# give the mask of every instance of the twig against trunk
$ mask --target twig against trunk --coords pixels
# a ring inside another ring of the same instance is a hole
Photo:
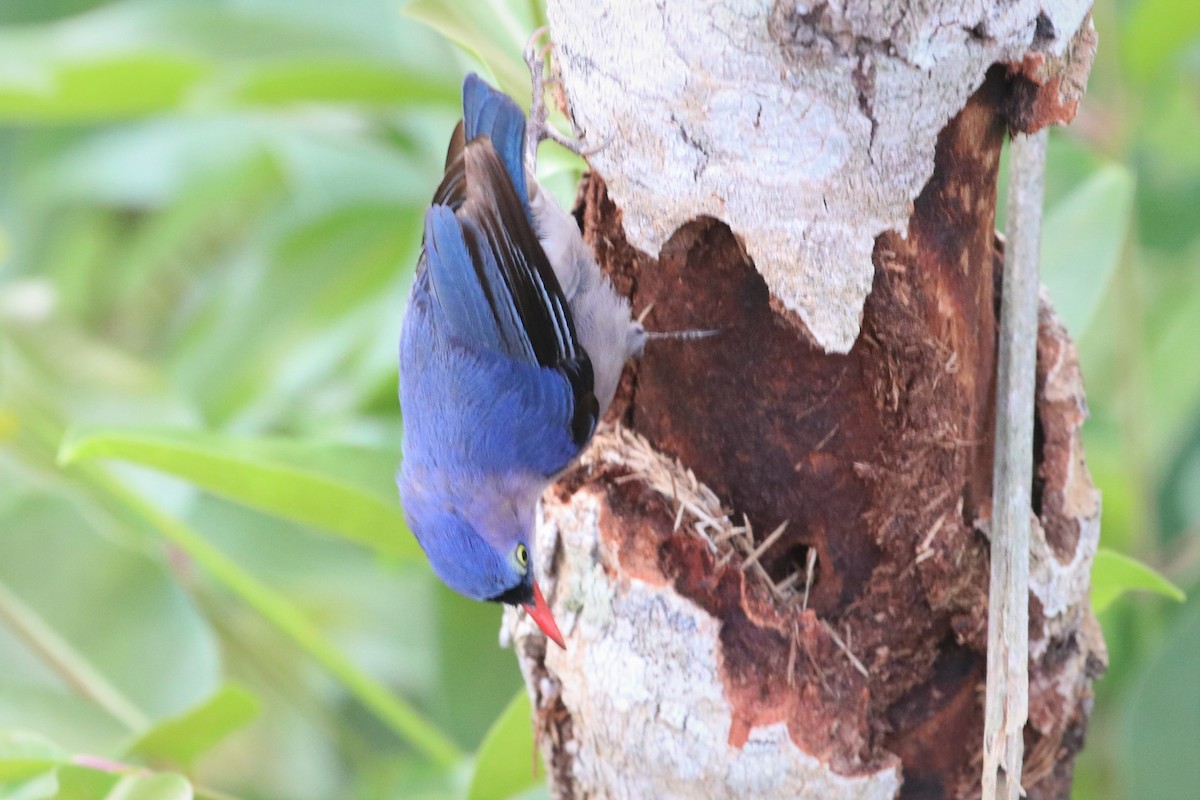
[[[1022,737],[1028,714],[1028,625],[1029,562],[1035,385],[1038,325],[1038,264],[1047,133],[1043,130],[1030,136],[1018,135],[1012,143],[1008,206],[1008,243],[1002,290],[998,361],[995,463],[994,469],[984,741],[983,799],[1015,800],[1021,795]]]

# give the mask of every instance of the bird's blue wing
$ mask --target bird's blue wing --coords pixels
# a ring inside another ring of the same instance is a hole
[[[468,143],[454,164],[448,168],[426,217],[425,256],[435,294],[459,338],[465,343],[479,349],[499,351],[516,358],[551,367],[582,356],[569,307],[554,272],[530,223],[523,213],[514,188],[498,154],[490,140],[483,136]]]
[[[557,371],[566,379],[575,401],[569,428],[581,444],[589,437],[599,415],[590,360],[578,341],[568,304],[497,151],[487,137],[479,137],[468,143],[447,171],[432,208],[427,212],[422,275],[447,324],[450,335],[473,350],[501,353],[513,360]]]
[[[474,349],[499,352],[523,361],[535,361],[536,357],[522,326],[517,310],[510,296],[486,289],[504,280],[495,259],[488,252],[474,253],[468,248],[462,224],[449,205],[434,205],[426,212],[423,261],[419,269],[453,337]]]
[[[524,209],[529,214],[524,164],[525,129],[526,121],[524,113],[508,95],[491,87],[474,73],[466,75],[463,85],[463,124],[464,144],[469,143],[480,136],[488,136],[502,161]]]

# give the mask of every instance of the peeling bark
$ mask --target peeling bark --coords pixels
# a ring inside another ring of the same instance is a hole
[[[686,220],[665,209],[657,221],[667,230],[652,259],[630,227],[630,214],[648,214],[642,199],[633,212],[597,174],[582,186],[577,216],[602,265],[638,310],[654,305],[646,325],[656,331],[719,327],[721,334],[701,341],[655,341],[625,378],[608,423],[579,465],[545,495],[537,549],[544,586],[568,643],[565,652],[551,647],[517,611],[505,616],[537,711],[539,737],[556,797],[677,797],[978,798],[982,738],[998,280],[1004,260],[993,228],[999,153],[1007,126],[1045,124],[1070,105],[1080,69],[1052,56],[990,68],[929,135],[930,165],[895,231],[874,228],[869,236],[869,288],[846,353],[826,353],[829,337],[802,324],[754,253],[753,235],[732,229],[692,195]],[[1088,576],[1098,539],[1099,500],[1083,461],[1079,432],[1086,410],[1074,347],[1044,303],[1038,349],[1035,524],[1031,563],[1030,718],[1026,730],[1025,788],[1031,798],[1065,798],[1090,709],[1090,686],[1105,664],[1103,641],[1087,601]],[[879,92],[879,74],[863,68],[851,82],[860,93]],[[564,65],[567,94],[575,104],[588,87]],[[1057,36],[1063,54],[1085,49],[1086,22],[1077,37]],[[620,160],[598,172],[636,183]],[[802,247],[789,268],[810,274]],[[1029,41],[1047,33],[1033,15]]]

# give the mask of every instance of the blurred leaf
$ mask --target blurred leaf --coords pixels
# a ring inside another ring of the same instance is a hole
[[[282,177],[288,196],[275,201],[284,216],[300,212],[304,219],[338,210],[346,204],[373,200],[425,206],[432,190],[427,184],[436,185],[436,162],[425,164],[425,148],[384,147],[358,117],[329,111],[324,114],[235,114],[161,117],[107,127],[49,159],[34,178],[38,189],[60,204],[115,205],[122,209],[151,210],[176,200],[182,192],[193,191],[210,198],[225,175],[229,178],[224,194],[236,211],[257,201],[255,195],[240,197],[238,181],[256,189],[263,181],[262,162],[265,158]],[[245,176],[237,174],[239,167],[252,170]]]
[[[193,800],[195,795],[189,782],[178,774],[146,774],[139,772],[112,772],[80,766],[67,766],[59,770],[59,792],[54,796],[54,800]]]
[[[0,32],[0,121],[29,122],[99,121],[191,107],[210,108],[250,101],[275,103],[296,101],[414,103],[448,99],[454,90],[432,70],[420,70],[400,59],[400,52],[381,52],[375,39],[298,14],[241,8],[233,4],[159,4],[130,2],[38,27]]]
[[[0,119],[12,122],[86,120],[138,115],[179,105],[187,88],[210,75],[210,69],[196,59],[184,55],[142,54],[98,58],[86,64],[60,64],[49,74],[15,78],[0,71]]]
[[[82,11],[112,1],[110,0],[6,0],[0,7],[0,24],[25,23],[51,19]]]
[[[498,604],[477,602],[456,593],[437,580],[434,593],[439,662],[440,690],[435,697],[435,707],[459,742],[472,744],[480,740],[523,681],[511,653],[496,645],[503,610]]]
[[[130,746],[129,752],[154,760],[163,760],[188,770],[195,760],[222,741],[231,733],[247,724],[257,716],[260,707],[257,699],[246,690],[236,686],[226,685],[215,695],[200,705],[180,715],[159,723],[149,730]]]
[[[1186,599],[1185,594],[1169,580],[1148,566],[1132,558],[1105,548],[1100,548],[1097,552],[1092,574],[1091,600],[1094,611],[1098,614],[1105,610],[1119,597],[1127,591],[1145,590],[1182,602]]]
[[[243,568],[222,553],[190,526],[167,514],[99,469],[85,463],[80,466],[90,483],[139,517],[167,542],[177,547],[256,611],[291,638],[306,652],[344,685],[349,692],[398,735],[435,762],[448,766],[457,763],[461,756],[455,744],[410,704],[364,672],[344,653],[325,637],[320,629],[283,596],[260,582]]]
[[[338,264],[338,279],[313,298],[312,309],[323,330],[328,320],[340,320],[376,297],[399,275],[411,272],[416,259],[411,264],[400,261],[404,256],[415,255],[419,233],[419,228],[396,224],[398,220],[416,217],[424,212],[424,204],[420,208],[376,201],[348,203],[329,214],[302,223],[281,240],[277,253],[278,269],[285,272],[292,280],[311,277],[310,283],[317,283],[323,274],[329,273],[329,264]]]
[[[54,768],[66,758],[66,753],[56,744],[38,735],[24,731],[0,731],[0,784],[25,780]]]
[[[533,733],[532,710],[526,689],[522,686],[485,736],[477,754],[475,768],[467,795],[467,800],[508,800],[545,781],[540,755],[536,750]],[[535,777],[535,769],[541,777]]]
[[[522,54],[528,36],[542,23],[530,18],[531,4],[491,0],[415,0],[403,7],[406,14],[426,24],[473,55],[490,72],[500,88],[528,107],[530,79]]]
[[[57,794],[59,785],[56,771],[48,771],[22,781],[10,783],[0,783],[0,800],[50,800]]]
[[[132,731],[147,724],[143,713],[65,638],[4,585],[0,582],[0,618],[27,647],[35,651],[40,659],[66,683],[75,688]]]
[[[53,796],[53,800],[107,800],[109,792],[113,789],[121,778],[119,774],[76,765],[67,765],[57,770],[58,790]]]
[[[219,667],[214,636],[187,596],[169,577],[164,565],[104,537],[71,506],[58,497],[34,495],[13,506],[3,517],[4,536],[0,536],[0,573],[6,622],[22,632],[22,641],[37,652],[45,670],[84,694],[134,731],[145,725],[147,717],[175,714],[216,690]]]
[[[1141,0],[1131,6],[1130,15],[1119,40],[1124,59],[1132,74],[1142,81],[1149,79],[1169,64],[1183,46],[1195,38],[1200,29],[1200,4],[1175,0]]]
[[[180,425],[192,423],[197,415],[185,399],[175,392],[156,367],[65,321],[54,318],[9,323],[0,312],[0,333],[7,345],[4,363],[5,380],[0,388],[19,422],[27,426],[34,417],[45,420],[48,425],[57,425],[65,418],[84,423],[131,424],[138,420],[145,424]],[[4,298],[11,285],[0,288],[0,301]]]
[[[27,670],[15,664],[11,646],[0,643],[0,654],[9,659],[7,680],[0,684],[0,728],[17,729],[34,729],[70,752],[117,753],[129,737],[129,730],[96,705],[67,687],[36,686],[22,674]]]
[[[416,102],[450,102],[454,96],[453,88],[447,82],[435,83],[426,76],[420,76],[398,70],[393,66],[329,59],[308,59],[302,62],[263,67],[242,80],[230,94],[230,98],[249,105],[266,106],[299,102],[372,103],[383,105],[398,105]]]
[[[1195,101],[1196,83],[1181,81],[1165,81],[1159,90],[1162,94],[1142,122],[1144,130],[1134,143],[1137,149],[1132,160],[1134,168],[1139,171],[1139,184],[1154,194],[1172,196],[1195,190],[1195,185],[1200,176],[1200,148],[1192,147],[1192,134],[1200,128],[1200,106]],[[1139,220],[1139,223],[1152,223],[1157,227],[1173,226],[1182,230],[1168,231],[1174,236],[1189,242],[1197,233],[1192,226],[1179,225],[1178,217],[1194,211],[1197,201],[1193,199],[1165,220]],[[1160,197],[1157,204],[1163,204]]]
[[[1193,368],[1198,356],[1197,344],[1200,340],[1200,272],[1193,271],[1171,287],[1172,291],[1156,304],[1153,315],[1147,321],[1149,344],[1145,366],[1152,391],[1148,392],[1148,404],[1138,413],[1143,415],[1149,434],[1149,444],[1156,461],[1164,468],[1176,459],[1194,427],[1200,423],[1200,370]]]
[[[1101,515],[1101,547],[1116,552],[1135,552],[1137,547],[1139,501],[1136,470],[1122,445],[1122,431],[1118,425],[1097,420],[1093,417],[1084,425],[1083,438],[1088,467],[1095,485],[1101,492],[1103,500]]]
[[[95,315],[99,310],[120,320],[144,318],[141,340],[133,343],[146,349],[168,324],[178,328],[181,302],[175,295],[187,289],[183,279],[212,265],[222,252],[247,235],[268,209],[280,202],[284,189],[281,168],[275,159],[259,153],[222,169],[213,169],[187,185],[169,205],[127,232],[121,249],[111,256],[104,268],[106,285],[89,287],[88,307]],[[111,296],[117,302],[114,308],[103,302]],[[133,328],[127,321],[122,327]]]
[[[395,556],[419,557],[420,549],[408,531],[392,480],[400,456],[396,452],[343,445],[274,439],[245,439],[204,432],[177,430],[99,430],[70,431],[61,446],[60,460],[64,465],[95,458],[116,458],[168,472],[216,494],[281,517],[328,530]]]
[[[513,800],[551,800],[551,796],[548,783],[543,782],[522,792],[514,797]]]
[[[1161,523],[1161,538],[1165,541],[1175,540],[1181,535],[1200,533],[1200,488],[1200,413],[1194,421],[1194,427],[1183,439],[1178,451],[1178,455],[1164,472],[1159,482],[1158,500]]]
[[[1042,277],[1057,312],[1073,335],[1079,337],[1086,331],[1119,263],[1129,227],[1134,191],[1134,180],[1131,172],[1121,165],[1110,165],[1100,170],[1048,212],[1044,225],[1041,249]]]
[[[287,596],[295,605],[318,620],[324,633],[369,674],[408,697],[428,698],[441,679],[437,649],[433,644],[438,633],[434,613],[420,613],[434,608],[434,586],[439,582],[425,562],[396,562],[379,558],[372,550],[345,546],[344,542],[254,510],[207,495],[198,499],[190,518],[232,560]],[[287,647],[270,632],[258,632],[258,625],[242,649],[257,654],[257,661],[270,661]],[[306,665],[288,658],[286,672],[304,676]],[[398,620],[397,609],[412,610]],[[240,627],[252,624],[250,620],[241,620]]]
[[[1196,678],[1196,665],[1200,659],[1200,602],[1193,601],[1164,637],[1162,650],[1145,666],[1125,704],[1125,724],[1120,733],[1120,763],[1126,776],[1130,798],[1152,798],[1156,800],[1194,800],[1200,781],[1200,759],[1196,759],[1196,740],[1197,722],[1200,718],[1200,682]]]
[[[146,776],[136,775],[123,777],[104,800],[193,800],[194,792],[189,782],[180,775],[159,774]]]

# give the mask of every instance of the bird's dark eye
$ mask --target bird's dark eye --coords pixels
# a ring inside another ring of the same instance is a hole
[[[527,567],[529,558],[528,551],[524,544],[518,544],[516,548],[515,554],[517,562],[522,568]]]

